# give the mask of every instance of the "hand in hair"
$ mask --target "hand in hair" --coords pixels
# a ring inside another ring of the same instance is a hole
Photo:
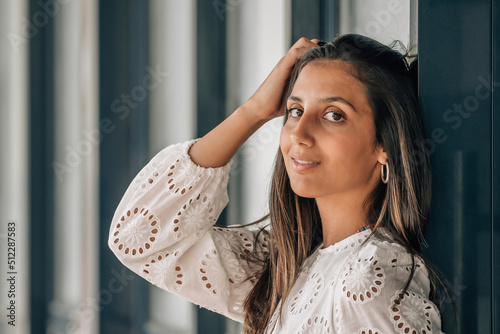
[[[258,89],[245,104],[252,106],[255,113],[254,117],[267,121],[275,117],[283,115],[284,111],[284,96],[290,75],[298,59],[300,59],[304,53],[310,49],[318,46],[319,40],[315,39],[310,40],[306,38],[302,37],[295,43],[281,59]]]

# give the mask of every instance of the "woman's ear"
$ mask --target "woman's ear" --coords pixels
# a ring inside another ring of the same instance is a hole
[[[377,148],[377,154],[378,158],[377,159],[380,164],[386,164],[388,157],[387,153],[381,145],[378,145]]]

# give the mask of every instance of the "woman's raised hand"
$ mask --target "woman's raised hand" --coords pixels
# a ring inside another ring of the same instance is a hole
[[[317,47],[319,40],[315,39],[310,40],[303,37],[296,42],[281,59],[258,89],[249,99],[245,104],[248,108],[253,117],[255,117],[264,122],[283,114],[283,103],[286,86],[291,73],[298,59],[300,59],[305,52],[312,48]]]

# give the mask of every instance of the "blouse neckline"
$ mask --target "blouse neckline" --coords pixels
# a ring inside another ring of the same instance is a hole
[[[319,255],[331,254],[332,253],[337,253],[344,250],[351,249],[357,246],[362,244],[368,237],[372,231],[369,229],[356,233],[341,240],[323,249],[323,242],[318,247],[318,251]]]

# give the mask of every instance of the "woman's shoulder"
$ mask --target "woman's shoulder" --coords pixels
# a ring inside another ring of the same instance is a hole
[[[373,233],[359,249],[358,255],[362,257],[371,257],[378,258],[383,266],[392,268],[399,267],[406,267],[415,265],[418,269],[423,263],[423,261],[419,255],[413,255],[402,245],[393,240],[384,230],[380,233]]]
[[[348,328],[350,332],[361,332],[360,328],[371,328],[376,327],[385,332],[423,332],[440,332],[440,318],[439,311],[429,298],[430,286],[430,281],[425,264],[418,255],[413,255],[401,245],[389,239],[373,234],[362,244],[346,262],[342,270],[335,299],[336,307],[339,317],[343,319],[341,332],[345,332]],[[357,317],[354,321],[346,315],[354,313],[361,315],[362,321]]]
[[[376,277],[380,277],[383,281],[394,289],[399,290],[403,288],[411,277],[408,288],[417,291],[424,296],[428,296],[430,291],[430,283],[429,274],[425,263],[421,256],[417,254],[412,254],[403,246],[387,237],[387,234],[378,234],[376,233],[369,237],[366,241],[359,249],[359,250],[350,262],[359,265],[366,263],[368,269]]]

